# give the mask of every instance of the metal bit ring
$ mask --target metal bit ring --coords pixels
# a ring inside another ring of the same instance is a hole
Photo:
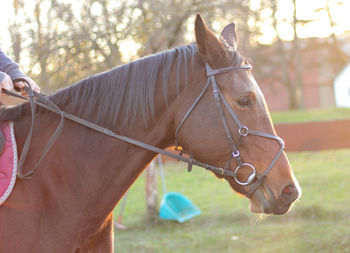
[[[255,167],[251,164],[247,163],[242,163],[241,165],[237,166],[234,172],[235,174],[234,178],[237,183],[244,186],[249,184],[252,183],[256,176],[256,171]],[[248,176],[248,179],[244,182],[241,181],[237,178],[238,170],[245,166],[247,166],[251,169],[252,173]]]

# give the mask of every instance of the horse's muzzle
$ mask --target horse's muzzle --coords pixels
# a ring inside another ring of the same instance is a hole
[[[273,214],[280,215],[286,213],[290,209],[291,205],[300,195],[298,189],[294,184],[290,184],[282,187],[281,191],[277,199],[275,196],[269,186],[264,182],[256,191],[254,194],[259,201],[261,206],[261,212],[268,214]]]

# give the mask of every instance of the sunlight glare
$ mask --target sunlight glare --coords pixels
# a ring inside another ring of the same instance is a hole
[[[330,11],[335,24],[336,25],[332,28],[326,10],[315,11],[326,7],[326,0],[313,0],[303,1],[299,0],[297,3],[297,18],[301,20],[315,20],[303,25],[299,24],[297,27],[297,33],[300,38],[315,37],[327,37],[334,32],[336,35],[340,35],[350,31],[350,20],[348,17],[348,11],[350,8],[350,1],[338,1],[343,4],[337,4],[333,1],[330,1]],[[293,5],[291,0],[280,0],[276,17],[278,21],[277,29],[278,33],[282,40],[286,40],[289,41],[293,39],[293,28],[291,24],[293,20]],[[263,35],[259,37],[259,42],[266,44],[272,43],[276,37],[275,29],[268,28],[272,22],[271,18],[267,17],[262,28]]]
[[[340,0],[328,0],[332,16],[336,25],[332,28],[328,19],[327,12],[323,10],[316,12],[317,9],[326,8],[327,0],[297,0],[297,4],[298,10],[297,15],[297,19],[316,20],[304,25],[298,25],[298,34],[300,38],[311,37],[326,37],[334,32],[337,35],[343,34],[350,31],[350,18],[348,18],[348,10],[350,10],[350,1]],[[279,23],[277,27],[278,33],[283,40],[293,40],[293,29],[291,25],[293,17],[293,7],[292,0],[279,0],[278,7],[279,9],[275,15]],[[13,16],[13,0],[2,0],[0,8],[4,10],[0,16],[0,44],[6,52],[11,42],[8,27]],[[258,40],[262,43],[268,44],[273,42],[276,38],[276,33],[271,26],[272,22],[270,16],[272,11],[267,9],[261,14],[265,19],[261,26],[262,34]],[[124,48],[130,52],[124,57],[131,58],[138,47],[135,42],[128,40],[122,43]],[[258,10],[261,6],[262,0],[251,0],[250,7],[253,10]],[[32,12],[33,7],[36,1],[34,0],[27,0],[26,4],[28,12]],[[76,1],[72,5],[79,7],[84,1]],[[186,32],[186,41],[193,41],[193,34],[189,37]],[[220,25],[218,22],[214,22],[213,26],[216,31]],[[71,3],[71,0],[59,0],[60,2]],[[74,8],[76,15],[81,8]],[[95,11],[97,13],[101,11],[98,7]],[[193,20],[195,15],[188,20]],[[129,43],[129,47],[125,46]]]
[[[122,41],[119,46],[120,46],[120,52],[124,52],[122,54],[122,61],[124,62],[128,62],[132,60],[133,60],[133,58],[137,56],[137,52],[141,47],[141,45],[137,43],[133,40],[129,38],[129,39]]]

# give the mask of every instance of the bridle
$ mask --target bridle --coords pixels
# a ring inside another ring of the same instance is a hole
[[[185,114],[178,126],[175,133],[176,146],[180,146],[178,142],[178,134],[184,123],[207,90],[211,83],[213,94],[219,114],[223,124],[227,139],[230,145],[232,157],[230,156],[224,168],[214,166],[195,160],[191,154],[188,158],[178,154],[173,153],[134,139],[116,133],[108,129],[63,111],[46,96],[40,93],[33,91],[26,79],[20,78],[13,81],[23,81],[28,83],[27,90],[30,98],[26,98],[12,91],[2,90],[6,94],[26,100],[30,102],[32,117],[31,126],[24,145],[19,159],[17,176],[21,179],[30,179],[49,150],[60,134],[64,123],[64,119],[66,118],[79,124],[114,138],[154,152],[160,154],[168,156],[188,163],[188,171],[191,171],[193,165],[199,166],[222,176],[227,179],[231,177],[239,184],[244,186],[251,185],[250,190],[245,194],[249,199],[263,182],[266,177],[284,150],[284,142],[280,137],[269,134],[256,131],[249,129],[241,123],[220,90],[215,79],[215,75],[217,75],[232,71],[241,70],[252,70],[251,65],[245,65],[237,67],[232,66],[216,69],[212,69],[206,63],[207,82],[203,90]],[[222,103],[238,126],[238,133],[240,138],[249,135],[253,135],[276,140],[281,146],[279,150],[263,174],[259,175],[253,165],[242,161],[239,150],[239,144],[235,144],[229,129],[223,110]],[[35,166],[29,171],[25,173],[23,167],[31,142],[34,125],[35,108],[37,105],[57,114],[60,116],[60,122],[54,133],[50,138],[43,150],[39,159]],[[251,173],[245,182],[238,179],[238,171],[244,167],[250,167]],[[236,159],[237,165],[235,171],[229,170],[229,165],[232,158]]]
[[[231,155],[221,173],[222,176],[232,176],[237,184],[244,186],[251,185],[250,190],[245,194],[249,199],[263,182],[266,177],[281,155],[285,147],[284,141],[280,137],[266,133],[261,132],[248,129],[248,127],[242,124],[239,119],[230,106],[228,102],[219,88],[216,81],[215,76],[229,72],[243,70],[248,71],[252,69],[252,65],[230,66],[216,69],[212,69],[207,62],[206,65],[207,82],[203,90],[191,106],[187,111],[177,127],[175,133],[175,142],[177,146],[180,146],[178,142],[178,135],[184,123],[208,89],[209,85],[211,84],[212,89],[215,102],[219,116],[220,116],[231,151]],[[246,137],[248,134],[275,140],[280,144],[280,148],[269,165],[261,175],[258,174],[255,168],[251,163],[243,162],[238,148],[242,137]],[[226,120],[222,104],[223,104],[237,125],[238,127],[239,143],[235,144]],[[238,171],[243,168],[248,167],[251,172],[245,181],[241,181],[238,177]],[[235,159],[237,165],[233,173],[233,175],[229,169],[230,163],[233,158]],[[267,194],[271,196],[271,192]]]

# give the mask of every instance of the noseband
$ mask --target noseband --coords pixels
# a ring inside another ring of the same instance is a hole
[[[252,65],[244,65],[236,67],[232,66],[217,69],[213,69],[206,63],[207,82],[203,90],[185,114],[178,126],[175,133],[175,141],[177,146],[179,146],[178,139],[178,135],[184,123],[208,89],[208,88],[211,83],[212,90],[218,113],[221,119],[226,136],[228,142],[231,150],[231,154],[220,174],[223,176],[232,176],[237,184],[244,186],[250,185],[250,190],[245,194],[249,199],[263,182],[266,177],[273,167],[284,150],[285,145],[283,140],[277,136],[257,131],[251,130],[246,126],[241,123],[239,119],[230,106],[217,84],[215,77],[217,75],[232,71],[246,70],[247,71],[252,69]],[[269,165],[261,175],[258,174],[255,168],[251,163],[243,162],[238,148],[242,138],[248,135],[252,135],[275,140],[280,144],[280,148]],[[225,107],[237,125],[238,129],[239,142],[236,144],[233,139],[227,123],[222,104]],[[238,178],[238,172],[245,167],[252,171],[245,181],[243,181]],[[235,159],[237,165],[234,171],[229,170],[230,163],[232,159]]]
[[[188,171],[191,171],[192,166],[195,165],[223,176],[227,179],[231,177],[239,184],[245,186],[251,186],[246,195],[249,199],[263,182],[266,177],[284,150],[284,143],[281,138],[273,135],[252,130],[242,124],[229,105],[216,83],[215,76],[221,74],[232,71],[245,70],[250,70],[253,68],[249,65],[245,65],[237,67],[231,66],[218,69],[212,69],[206,63],[207,82],[203,90],[186,113],[176,129],[175,136],[176,145],[179,146],[177,137],[182,126],[211,84],[215,101],[231,150],[231,154],[224,168],[217,167],[194,160],[191,154],[189,158],[162,149],[134,139],[116,133],[108,129],[63,111],[46,96],[32,90],[26,79],[16,79],[22,81],[27,82],[28,85],[27,90],[29,94],[29,99],[10,91],[2,90],[6,94],[26,100],[29,100],[31,106],[32,118],[31,126],[22,151],[19,164],[17,169],[18,173],[17,176],[21,179],[30,179],[49,150],[59,136],[63,127],[64,119],[68,119],[86,127],[111,137],[154,152],[160,154],[188,163]],[[228,126],[224,113],[222,103],[238,126],[238,134],[240,139],[248,135],[253,135],[276,140],[281,146],[279,150],[263,174],[259,175],[253,165],[242,161],[239,150],[239,144],[235,144]],[[47,143],[36,165],[26,173],[23,167],[25,159],[31,143],[33,127],[34,126],[35,104],[60,116],[60,121],[56,130]],[[247,166],[252,171],[246,181],[240,181],[238,178],[238,171]],[[230,162],[233,158],[236,160],[237,166],[234,171],[229,169]],[[268,189],[267,194],[273,198],[273,194]]]

